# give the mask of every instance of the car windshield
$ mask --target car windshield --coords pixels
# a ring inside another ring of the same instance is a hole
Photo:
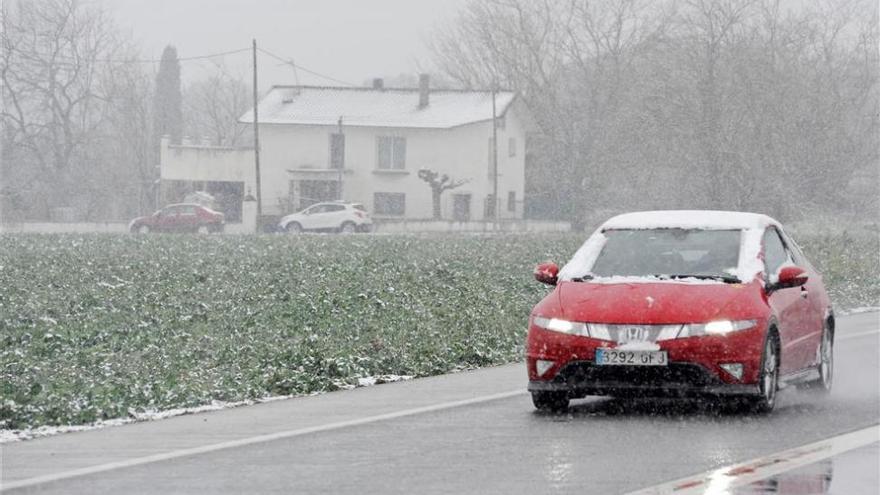
[[[610,230],[603,232],[607,239],[591,270],[591,275],[605,277],[614,276],[707,277],[731,278],[738,264],[741,230],[668,229]]]

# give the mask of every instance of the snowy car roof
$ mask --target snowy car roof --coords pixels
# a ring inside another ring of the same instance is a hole
[[[278,124],[321,125],[335,126],[342,117],[344,126],[411,128],[450,128],[492,119],[492,92],[486,91],[430,90],[429,105],[419,108],[419,89],[388,89],[304,86],[275,86],[258,102],[259,123]],[[515,99],[516,93],[508,91],[496,92],[496,115],[503,115]],[[253,123],[253,112],[250,110],[239,118],[240,123]]]
[[[779,226],[778,222],[766,215],[746,212],[703,210],[661,210],[629,213],[616,216],[608,220],[601,226],[601,230],[616,229],[638,229],[671,228],[718,230],[727,229],[762,229],[769,225]]]

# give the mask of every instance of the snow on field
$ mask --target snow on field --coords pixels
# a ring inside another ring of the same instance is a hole
[[[293,395],[280,395],[251,400],[232,402],[214,401],[210,404],[194,407],[163,410],[129,411],[129,417],[98,421],[87,425],[47,426],[22,430],[8,430],[0,429],[0,444],[44,437],[65,433],[86,431],[138,422],[161,420],[177,416],[215,411],[248,405],[291,399],[299,396]],[[379,384],[411,380],[413,376],[389,374],[359,378],[357,385],[348,384],[340,385],[340,389],[349,389],[372,386]],[[321,393],[309,394],[316,395]]]

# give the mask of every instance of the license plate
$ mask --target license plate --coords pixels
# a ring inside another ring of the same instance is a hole
[[[644,366],[666,366],[668,363],[667,351],[656,351],[622,350],[603,348],[597,348],[595,354],[595,365],[621,365]]]

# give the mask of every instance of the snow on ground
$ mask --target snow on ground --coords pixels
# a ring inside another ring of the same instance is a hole
[[[857,314],[871,312],[880,312],[880,306],[865,306],[863,307],[859,307],[847,309],[839,311],[835,311],[837,316],[841,316]]]
[[[159,420],[184,415],[215,411],[248,405],[278,401],[298,397],[297,395],[281,395],[279,396],[270,396],[258,399],[232,402],[214,401],[210,404],[194,407],[163,410],[129,411],[129,417],[104,420],[84,425],[46,426],[31,429],[19,430],[10,430],[0,429],[0,444],[33,439],[66,433],[92,430],[106,427],[117,426],[138,422]],[[349,384],[339,384],[339,389],[350,389],[400,381],[410,380],[414,377],[407,375],[395,375],[391,374],[359,378],[357,385]]]

